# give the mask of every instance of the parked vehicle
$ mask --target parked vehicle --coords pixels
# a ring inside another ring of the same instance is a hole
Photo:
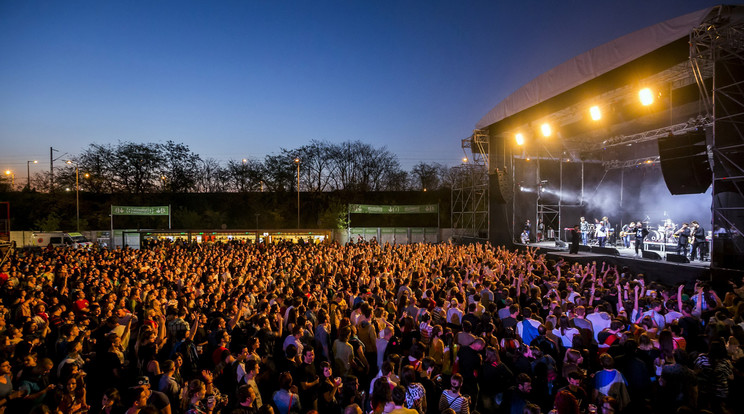
[[[80,233],[73,232],[73,233],[60,232],[33,232],[33,245],[41,247],[54,246],[52,247],[68,246],[76,248],[87,248],[93,245],[87,238]]]

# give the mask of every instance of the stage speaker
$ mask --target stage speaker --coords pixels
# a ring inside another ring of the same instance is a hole
[[[662,260],[662,258],[658,253],[651,251],[643,251],[642,257],[645,259],[658,260]]]
[[[684,255],[675,254],[671,253],[667,253],[666,258],[667,262],[684,263],[690,263],[689,258]]]
[[[696,194],[705,192],[712,182],[712,174],[707,153],[706,135],[704,129],[700,129],[679,135],[668,134],[669,136],[657,139],[662,173],[668,189],[673,195],[684,194]]]
[[[591,251],[591,247],[586,245],[579,245],[579,251],[582,252],[589,252]]]
[[[508,177],[504,169],[496,168],[492,174],[489,174],[489,198],[496,203],[503,204],[511,201],[513,193]]]
[[[592,246],[591,248],[591,252],[594,253],[603,254],[607,255],[620,256],[618,249],[607,247]]]

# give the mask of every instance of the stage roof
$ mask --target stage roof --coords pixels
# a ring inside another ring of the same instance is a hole
[[[618,38],[571,59],[544,73],[522,87],[499,103],[476,124],[476,129],[482,129],[496,124],[559,95],[597,78],[638,59],[682,39],[687,39],[692,29],[700,25],[713,8],[707,8],[659,23]]]

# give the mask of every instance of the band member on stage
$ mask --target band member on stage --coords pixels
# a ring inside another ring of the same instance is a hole
[[[536,241],[538,242],[542,241],[542,240],[544,236],[544,226],[543,219],[539,219],[537,226],[536,237]]]
[[[693,261],[696,259],[696,255],[700,260],[704,260],[706,256],[703,246],[705,245],[706,239],[706,235],[703,227],[696,221],[692,221],[691,224],[692,224],[691,231],[693,239],[690,260]]]
[[[625,248],[630,248],[631,246],[631,238],[635,233],[635,222],[631,222],[629,223],[624,225],[623,228],[623,243]]]
[[[526,233],[529,239],[530,236],[531,230],[531,223],[529,219],[525,222],[523,230],[526,232]]]
[[[602,218],[602,221],[597,221],[596,229],[596,234],[598,241],[600,247],[605,247],[607,238],[609,232],[609,228],[610,228],[608,219],[606,216]]]
[[[687,253],[689,245],[689,238],[691,234],[691,231],[689,227],[688,223],[683,223],[681,228],[673,234],[678,237],[677,250],[677,254],[687,256]]]
[[[585,217],[581,217],[580,220],[580,229],[582,241],[582,244],[586,245],[588,244],[589,226],[589,222],[585,221]]]
[[[643,254],[644,248],[643,242],[644,238],[648,235],[649,231],[643,227],[643,222],[637,221],[635,229],[635,255],[637,258],[639,250],[641,251],[641,255]]]
[[[579,245],[582,235],[582,233],[580,229],[580,225],[576,224],[571,231],[571,235],[572,237],[571,241],[570,254],[578,254]]]
[[[521,234],[520,237],[522,244],[529,244],[529,234],[527,230],[525,229],[524,229]]]
[[[670,240],[673,236],[675,234],[676,226],[671,219],[666,219],[664,222],[664,232],[663,236],[665,244],[666,243],[671,242],[674,240]]]

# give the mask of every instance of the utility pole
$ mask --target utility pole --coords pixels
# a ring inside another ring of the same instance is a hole
[[[59,153],[59,150],[57,150],[52,147],[50,147],[50,194],[54,194],[54,177],[53,162],[58,159],[62,158],[64,156],[68,153],[64,153],[55,159],[53,155],[55,151]]]
[[[54,160],[53,156],[54,148],[50,146],[50,193],[54,193],[54,179],[53,164]]]

